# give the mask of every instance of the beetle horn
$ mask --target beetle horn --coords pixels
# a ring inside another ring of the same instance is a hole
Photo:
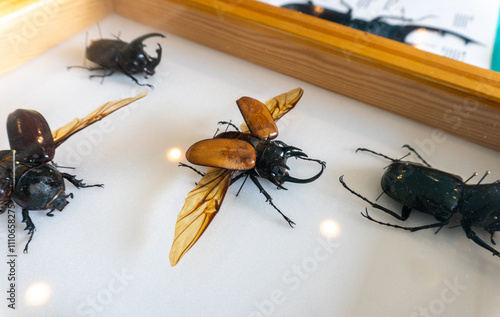
[[[160,37],[164,38],[166,37],[162,34],[158,33],[150,33],[139,37],[132,41],[129,45],[133,47],[139,47],[141,46],[143,41],[151,37]]]
[[[162,48],[160,44],[158,42],[158,49],[156,50],[157,56],[156,58],[151,58],[151,61],[148,66],[152,69],[156,68],[156,66],[158,66],[161,60],[162,52]]]
[[[293,177],[288,174],[284,175],[281,180],[284,182],[303,183],[308,183],[314,181],[320,177],[326,167],[326,163],[323,161],[310,159],[306,159],[308,160],[316,162],[322,166],[322,168],[320,172],[312,177],[307,179],[301,179]]]
[[[290,152],[285,155],[289,158],[290,157],[307,158],[308,157],[307,154],[306,154],[302,152]]]
[[[166,37],[162,34],[158,33],[149,33],[137,38],[130,43],[129,45],[130,49],[134,51],[137,50],[142,50],[143,44],[144,46],[143,41],[151,37],[160,37],[164,38]],[[156,50],[157,56],[156,58],[151,58],[151,61],[148,66],[148,69],[153,70],[160,62],[162,53],[162,49],[160,44],[158,44],[158,49]]]

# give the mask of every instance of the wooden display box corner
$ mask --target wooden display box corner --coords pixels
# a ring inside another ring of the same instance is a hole
[[[318,86],[423,123],[493,149],[500,150],[500,77],[498,73],[418,50],[410,46],[299,13],[252,0],[143,0],[28,0],[20,1],[8,0],[0,3],[0,72],[4,74],[114,12],[128,18],[163,30],[265,67],[311,83]]]

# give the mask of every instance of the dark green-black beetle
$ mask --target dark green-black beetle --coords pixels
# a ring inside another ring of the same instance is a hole
[[[476,173],[465,181],[459,176],[432,168],[410,145],[403,145],[413,152],[422,160],[423,164],[392,158],[365,148],[358,148],[357,151],[366,151],[385,158],[392,161],[382,177],[381,183],[383,192],[403,205],[401,215],[371,201],[350,189],[344,181],[342,175],[339,179],[343,186],[352,193],[367,202],[374,208],[381,210],[404,222],[410,215],[412,209],[434,216],[439,222],[417,227],[405,227],[379,221],[372,218],[366,208],[366,214],[361,213],[365,218],[380,224],[413,232],[424,229],[443,227],[449,223],[451,217],[457,213],[462,215],[461,225],[468,238],[480,246],[490,251],[494,256],[500,256],[500,253],[479,237],[473,232],[472,227],[481,227],[491,234],[491,243],[496,244],[493,239],[494,233],[500,230],[500,183],[480,184],[489,171],[484,176],[477,184],[466,184]]]

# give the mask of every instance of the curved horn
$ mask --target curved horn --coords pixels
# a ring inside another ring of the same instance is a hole
[[[164,38],[166,37],[162,34],[158,33],[148,33],[150,34],[146,34],[135,39],[129,44],[131,46],[142,45],[142,42],[147,39],[151,37],[160,37]]]
[[[318,160],[310,159],[306,159],[308,160],[316,162],[322,166],[322,168],[320,172],[312,177],[307,179],[299,179],[291,176],[287,174],[282,177],[282,181],[285,182],[304,183],[308,183],[313,181],[317,179],[321,176],[323,172],[326,167],[326,162]]]
[[[149,65],[151,68],[152,69],[156,68],[160,62],[161,60],[162,52],[162,48],[160,44],[158,42],[158,47],[160,47],[156,50],[157,56],[156,58],[151,58],[151,61]]]

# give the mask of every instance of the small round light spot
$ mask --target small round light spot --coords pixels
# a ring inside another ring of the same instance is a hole
[[[329,238],[335,238],[339,236],[340,234],[340,227],[337,222],[331,219],[326,219],[321,222],[320,227],[320,232],[324,237]]]
[[[181,159],[182,155],[182,150],[179,148],[175,147],[170,149],[167,151],[167,156],[168,160],[173,161],[178,161]]]
[[[25,294],[26,303],[30,306],[37,306],[42,305],[46,303],[50,297],[51,293],[51,289],[49,285],[46,283],[42,282],[38,282],[33,284],[29,286]]]

